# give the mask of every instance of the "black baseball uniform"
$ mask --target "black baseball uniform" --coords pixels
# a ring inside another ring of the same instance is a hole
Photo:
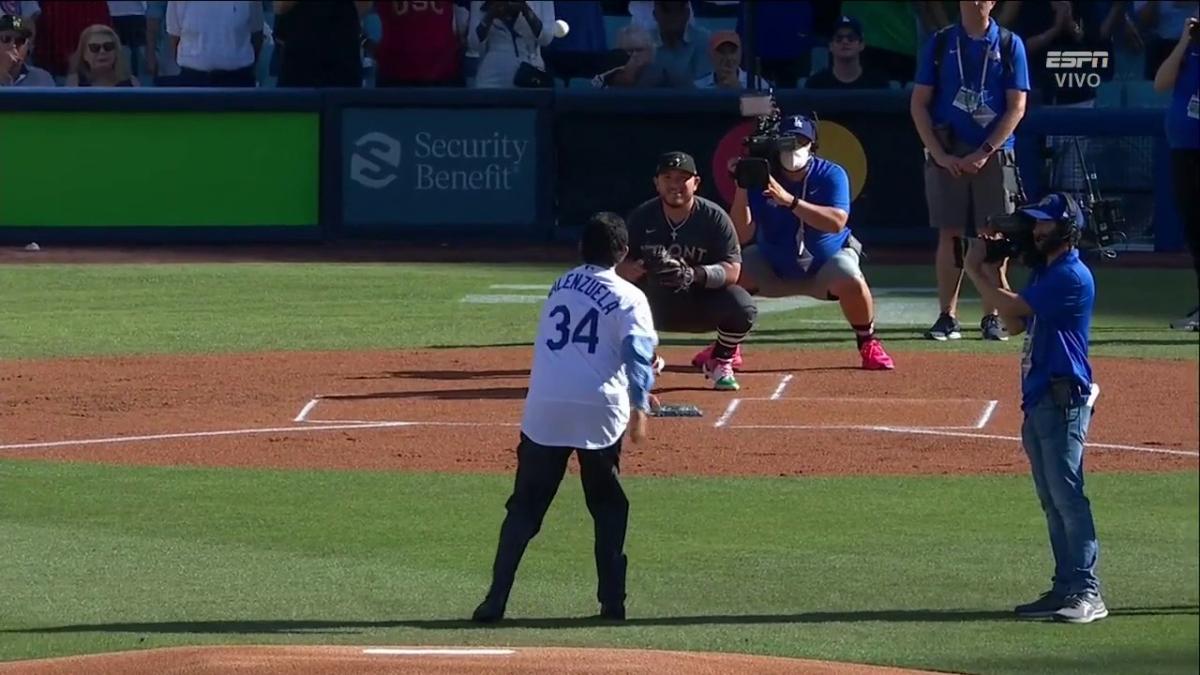
[[[681,259],[693,266],[741,262],[741,248],[730,216],[718,204],[696,195],[694,206],[689,216],[679,224],[670,222],[664,212],[661,199],[656,197],[635,208],[627,218],[631,259],[642,261],[645,256],[645,247],[665,248],[670,255]],[[682,292],[660,286],[648,277],[639,283],[649,300],[655,324],[659,330],[692,333],[717,331],[733,335],[744,335],[750,332],[757,317],[756,302],[746,290],[734,284],[713,290],[696,285]]]

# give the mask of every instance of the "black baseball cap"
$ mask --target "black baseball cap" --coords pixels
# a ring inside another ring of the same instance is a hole
[[[670,170],[679,170],[687,172],[693,175],[699,175],[696,163],[693,157],[686,153],[679,151],[672,151],[663,154],[659,157],[656,168],[656,176]]]
[[[15,32],[20,34],[27,38],[32,36],[32,30],[21,16],[5,14],[0,16],[0,32]]]
[[[843,14],[834,25],[833,33],[835,34],[839,29],[848,28],[854,32],[860,40],[863,38],[863,31],[861,22],[857,19]]]

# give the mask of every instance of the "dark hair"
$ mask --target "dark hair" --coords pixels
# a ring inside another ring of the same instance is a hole
[[[612,212],[600,212],[593,215],[584,226],[580,241],[580,250],[584,264],[608,268],[614,266],[622,260],[628,248],[628,232],[624,219]]]

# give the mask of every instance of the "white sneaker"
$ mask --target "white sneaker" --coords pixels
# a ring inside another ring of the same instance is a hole
[[[713,359],[706,364],[705,369],[705,376],[713,382],[713,388],[717,390],[726,391],[737,391],[740,387],[737,381],[734,373],[732,360],[718,359]]]
[[[656,376],[661,374],[665,369],[666,363],[664,359],[656,354],[654,359],[652,363],[652,368],[653,372]]]

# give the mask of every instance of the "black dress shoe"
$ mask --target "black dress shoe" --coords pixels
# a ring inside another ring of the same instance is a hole
[[[494,623],[499,621],[504,617],[505,608],[497,603],[487,600],[485,600],[476,608],[472,616],[472,621],[478,623]]]
[[[602,605],[600,611],[600,618],[605,620],[614,621],[625,621],[626,617],[625,607],[622,605],[612,605],[610,606]]]

